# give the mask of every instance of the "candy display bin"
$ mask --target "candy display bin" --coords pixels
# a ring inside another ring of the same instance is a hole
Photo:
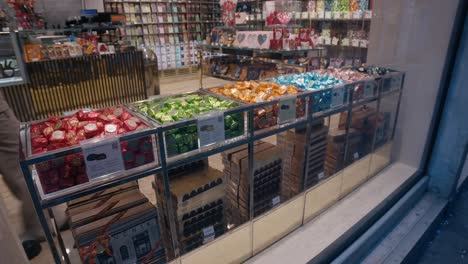
[[[232,85],[226,85],[225,87],[205,89],[207,92],[228,97],[240,102],[250,104],[254,104],[259,107],[255,107],[253,111],[254,115],[253,119],[254,131],[259,132],[266,131],[274,128],[281,124],[293,122],[307,117],[307,97],[299,90],[292,86],[279,85],[274,83],[262,82],[251,82],[238,82]]]
[[[130,105],[128,107],[146,117],[157,125],[162,127],[165,145],[165,153],[168,158],[181,157],[187,157],[205,147],[217,145],[246,136],[247,130],[245,114],[242,103],[221,96],[211,95],[202,91],[197,91],[183,94],[155,97],[157,98],[137,102]],[[203,131],[202,123],[206,120],[212,119],[217,116],[222,117],[224,125],[221,129],[215,128],[211,125],[208,125],[210,131]],[[200,134],[208,134],[208,137],[215,137],[211,141]]]
[[[81,110],[71,115],[60,117],[51,117],[45,120],[23,123],[21,127],[21,138],[24,157],[21,161],[23,167],[27,166],[42,200],[52,199],[71,194],[116,179],[120,179],[133,174],[155,168],[159,163],[156,134],[158,130],[154,126],[123,106],[119,106],[100,110]]]

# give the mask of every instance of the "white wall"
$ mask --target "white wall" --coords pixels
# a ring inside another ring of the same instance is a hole
[[[387,65],[400,70],[406,71],[406,77],[399,118],[396,132],[395,157],[402,162],[412,166],[419,166],[422,156],[434,108],[453,24],[457,6],[459,0],[376,0],[373,19],[371,25],[368,59],[369,64]]]

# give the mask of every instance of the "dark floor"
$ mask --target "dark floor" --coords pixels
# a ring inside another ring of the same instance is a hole
[[[468,184],[464,184],[463,188],[454,200],[454,201],[450,203],[445,214],[442,218],[441,222],[437,228],[434,236],[419,259],[419,263],[426,263],[430,264],[439,263],[447,264],[468,263]]]

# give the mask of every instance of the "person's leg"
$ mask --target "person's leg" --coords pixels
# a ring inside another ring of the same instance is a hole
[[[42,240],[44,236],[37,217],[32,201],[19,165],[19,122],[11,111],[12,110],[8,110],[0,113],[0,173],[3,177],[8,187],[11,191],[22,203],[22,208],[24,228],[24,234],[21,235],[20,239],[25,240]]]

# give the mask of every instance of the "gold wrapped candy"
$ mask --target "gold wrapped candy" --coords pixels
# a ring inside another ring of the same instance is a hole
[[[257,103],[264,102],[272,100],[276,97],[292,94],[296,94],[300,91],[294,86],[279,85],[275,83],[269,82],[263,82],[245,81],[243,82],[238,82],[234,84],[229,84],[222,88],[217,88],[211,89],[211,92],[234,98],[249,103]]]

